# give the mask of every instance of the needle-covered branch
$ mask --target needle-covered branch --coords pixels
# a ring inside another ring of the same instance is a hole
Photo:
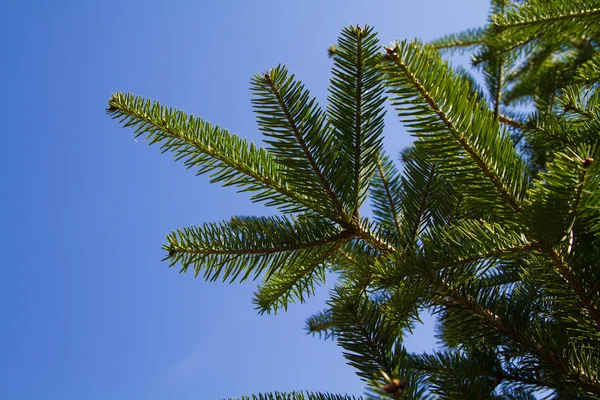
[[[339,157],[341,163],[346,166],[343,174],[338,177],[342,184],[349,187],[343,191],[352,193],[346,202],[351,211],[351,217],[357,217],[359,208],[366,198],[371,180],[375,171],[382,145],[385,109],[384,104],[385,100],[383,82],[378,68],[379,60],[379,43],[372,27],[351,26],[343,30],[334,53],[334,63],[329,92],[328,118],[335,130],[336,139],[341,145]],[[348,179],[347,174],[351,174],[353,179]]]
[[[502,131],[493,112],[476,100],[469,83],[461,77],[453,74],[449,66],[441,60],[437,54],[415,42],[404,42],[387,48],[384,66],[387,83],[394,97],[393,103],[399,115],[409,129],[419,137],[434,161],[443,161],[442,170],[446,170],[457,190],[488,207],[499,207],[506,206],[514,212],[519,212],[527,182],[527,175],[524,163],[514,148],[511,139]]]
[[[338,242],[343,242],[352,238],[354,233],[345,231],[328,221],[317,218],[294,219],[281,217],[237,217],[228,222],[213,223],[177,230],[167,236],[168,242],[165,246],[171,266],[180,264],[184,273],[191,265],[197,275],[203,271],[204,278],[208,280],[220,279],[234,281],[238,278],[242,281],[251,276],[255,279],[264,271],[267,279],[276,272],[287,266],[315,257]]]
[[[173,152],[175,160],[182,160],[187,168],[195,168],[198,174],[211,173],[212,182],[221,182],[226,186],[231,185],[238,186],[241,191],[257,192],[252,199],[256,201],[264,201],[268,205],[273,205],[286,212],[297,212],[309,209],[320,209],[319,202],[294,191],[285,181],[285,167],[277,163],[273,156],[262,148],[202,119],[173,108],[162,105],[158,102],[128,94],[117,92],[111,97],[107,112],[114,119],[118,119],[124,126],[134,129],[136,138],[145,135],[150,144],[160,144],[162,152]]]
[[[336,193],[330,182],[335,182],[334,176],[341,173],[335,150],[337,144],[323,112],[301,83],[295,80],[293,75],[289,76],[287,69],[281,65],[264,74],[256,74],[252,80],[254,96],[253,103],[260,128],[267,138],[268,149],[278,162],[286,167],[282,172],[286,181],[295,191],[307,197],[314,197],[318,202],[321,214],[339,221],[347,221],[348,218],[339,197],[345,193]]]

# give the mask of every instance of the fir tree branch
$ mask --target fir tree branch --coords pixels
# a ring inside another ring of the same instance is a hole
[[[544,348],[520,331],[506,325],[502,316],[482,304],[475,298],[469,295],[462,294],[445,279],[436,272],[452,266],[456,264],[457,255],[450,249],[444,247],[444,243],[439,243],[440,247],[436,248],[437,238],[433,244],[428,244],[430,239],[426,239],[424,244],[425,250],[424,261],[435,264],[433,268],[418,268],[431,283],[433,292],[437,294],[430,298],[436,305],[443,307],[454,306],[482,319],[492,330],[500,333],[513,342],[522,346],[548,363],[554,366],[563,373],[567,374],[587,385],[591,384],[589,378],[582,382],[582,377],[575,373],[567,361],[552,351]],[[465,262],[474,262],[487,258],[504,258],[509,253],[517,254],[534,250],[543,250],[539,244],[526,242],[521,245],[480,253],[467,258],[457,258]],[[496,227],[483,225],[488,230],[487,236],[484,231],[475,233],[487,244],[486,236],[493,237]],[[464,243],[464,235],[458,229],[454,245],[460,247],[460,243]],[[513,234],[500,235],[498,231],[498,237],[505,237],[501,243],[514,236]],[[441,254],[442,258],[437,257],[432,253],[431,248],[435,248],[437,252]],[[447,231],[450,236],[452,231]],[[453,254],[452,256],[446,255],[448,253]],[[449,260],[444,262],[444,257]]]
[[[513,53],[517,51],[522,51],[522,48],[530,44],[534,43],[542,37],[542,33],[537,33],[537,34],[529,36],[526,38],[512,42],[507,46],[504,42],[499,45],[493,40],[490,42],[497,47],[501,47],[503,52],[506,54]],[[472,56],[472,67],[478,67],[482,63],[488,61],[487,57],[482,53],[477,53]]]
[[[180,263],[183,273],[192,265],[198,275],[202,269],[206,280],[215,280],[222,275],[224,281],[230,277],[232,282],[242,274],[242,282],[252,274],[257,277],[266,270],[266,279],[281,268],[315,258],[326,251],[333,242],[350,240],[354,234],[350,231],[345,231],[326,219],[320,218],[300,218],[294,219],[283,217],[237,217],[228,222],[206,224],[175,231],[167,236],[168,243],[164,247],[168,252],[168,258],[171,266]]]
[[[377,369],[382,370],[389,375],[393,375],[393,367],[389,364],[385,353],[380,352],[376,342],[371,338],[371,334],[363,323],[363,322],[359,317],[357,313],[353,310],[354,326],[362,338],[362,344],[368,348],[368,353],[375,356],[374,360],[377,365]]]
[[[170,254],[174,256],[180,253],[200,255],[266,255],[276,253],[290,252],[322,246],[331,243],[348,240],[353,237],[354,233],[348,230],[344,230],[335,235],[330,236],[325,238],[309,242],[303,242],[277,247],[251,248],[231,249],[224,248],[220,249],[185,247],[181,246],[173,242],[167,248]]]
[[[107,112],[115,119],[120,119],[125,127],[134,127],[136,137],[146,133],[151,144],[161,142],[164,151],[171,150],[175,152],[177,159],[184,159],[188,168],[195,167],[199,168],[199,174],[213,171],[213,181],[222,181],[226,184],[235,184],[243,187],[247,190],[260,192],[255,198],[288,209],[292,207],[292,211],[299,211],[298,207],[290,206],[289,202],[301,205],[308,209],[316,207],[307,198],[300,196],[289,188],[278,175],[282,167],[277,165],[267,151],[252,144],[248,146],[246,141],[197,117],[187,115],[181,111],[162,106],[158,103],[128,94],[117,92],[110,98]],[[289,200],[278,199],[276,194],[283,196]]]
[[[493,25],[496,30],[501,32],[510,29],[520,28],[538,25],[550,24],[556,22],[573,20],[575,21],[582,18],[600,16],[600,8],[587,8],[589,9],[578,10],[556,15],[542,15],[536,16],[532,15],[528,16],[526,15],[522,17],[517,14],[513,14],[509,18],[499,15],[493,18]]]
[[[580,205],[586,190],[586,184],[593,177],[594,173],[588,173],[594,161],[585,147],[578,154],[572,151],[568,154],[564,152],[557,153],[553,162],[548,164],[548,170],[540,175],[541,179],[537,183],[530,191],[531,205],[527,209],[524,215],[529,217],[530,233],[536,235],[539,240],[544,243],[543,250],[548,255],[559,274],[571,289],[588,314],[594,321],[597,329],[600,330],[600,312],[585,290],[583,284],[573,269],[565,259],[565,254],[570,254],[572,245],[571,240],[576,221],[581,212]]]
[[[454,34],[451,34],[435,40],[429,43],[430,46],[437,51],[460,50],[467,50],[485,43],[485,30],[482,28],[477,28],[473,29],[469,29],[465,31]]]
[[[542,359],[550,364],[554,365],[563,373],[571,375],[569,365],[554,353],[545,349],[531,339],[523,335],[520,331],[508,328],[501,317],[490,310],[482,306],[474,299],[466,297],[452,289],[448,283],[436,275],[432,276],[441,296],[445,296],[450,305],[459,307],[473,315],[479,316],[493,329],[501,333],[515,343],[523,346],[535,354],[538,354]],[[438,305],[447,306],[443,298]],[[579,376],[575,375],[579,381]]]
[[[420,64],[413,68],[413,58],[427,58],[430,63],[437,64],[441,62],[420,49],[416,43],[397,43],[395,48],[387,47],[387,58],[393,61],[394,65],[398,67],[403,77],[414,90],[418,93],[420,98],[427,104],[429,110],[434,113],[442,124],[455,138],[461,147],[489,181],[505,202],[516,212],[521,211],[520,203],[503,180],[494,170],[492,165],[488,165],[483,157],[483,153],[470,142],[466,135],[444,109],[443,105],[435,99],[416,74],[415,68],[419,68]],[[390,86],[402,85],[394,81],[396,71],[392,69],[386,69]],[[451,71],[446,66],[438,65],[439,73],[444,75],[443,78],[452,79]],[[481,113],[482,121],[486,113],[474,104],[470,104],[469,112],[476,112]],[[510,168],[517,168],[520,162],[516,154],[512,154],[508,157],[516,164]],[[402,101],[408,101],[408,94],[399,91],[405,89],[398,89],[398,94],[403,96]],[[448,110],[452,110],[452,104],[445,104]],[[430,66],[424,73],[432,74]],[[457,78],[456,83],[461,83]],[[448,98],[443,100],[448,103]],[[421,107],[412,107],[416,109]]]
[[[546,250],[558,271],[561,276],[573,291],[591,317],[595,321],[596,327],[600,332],[600,312],[595,305],[587,295],[586,292],[568,264],[555,248],[547,247]]]
[[[550,389],[545,381],[522,375],[519,375],[508,373],[505,371],[499,371],[494,377],[498,378],[498,379],[507,381],[523,383],[523,384],[537,386],[537,387],[546,388]]]
[[[460,398],[471,399],[478,399],[501,398],[494,395],[502,380],[509,380],[512,376],[504,371],[493,348],[488,349],[469,348],[460,350],[437,351],[431,354],[412,355],[411,368],[427,375],[433,392],[446,398],[456,399]],[[521,382],[539,382],[530,375],[522,377],[514,377]],[[546,386],[542,382],[541,387]]]
[[[576,72],[576,77],[577,81],[588,84],[598,83],[600,80],[600,52],[597,52],[594,56],[583,64],[579,66]]]
[[[349,360],[349,364],[360,370],[356,374],[366,379],[372,379],[374,374],[384,371],[388,375],[392,376],[398,363],[404,352],[398,333],[398,328],[387,321],[374,302],[365,296],[345,293],[343,288],[338,287],[333,298],[332,316],[335,327],[335,332],[338,343],[345,349],[344,356]]]
[[[349,217],[359,221],[359,208],[367,196],[372,177],[376,170],[376,164],[381,152],[385,110],[385,92],[377,66],[379,62],[379,47],[378,40],[371,27],[351,26],[343,30],[334,54],[334,64],[330,81],[328,115],[338,141],[341,145],[338,161],[341,174],[351,174],[351,178],[338,179],[348,196],[342,200],[350,209]]]
[[[532,353],[538,356],[542,360],[558,369],[561,373],[570,377],[573,381],[577,382],[591,392],[600,395],[600,382],[596,381],[585,373],[571,366],[568,361],[553,351],[546,348],[518,330],[507,327],[502,317],[483,307],[474,299],[465,296],[455,291],[444,281],[436,275],[432,277],[436,282],[436,286],[442,295],[449,299],[449,304],[459,307],[472,314],[480,317],[493,329],[502,334],[514,343],[522,346]],[[447,306],[442,298],[439,306]],[[553,385],[546,384],[547,387],[555,388]]]
[[[562,127],[557,125],[558,121],[557,120],[551,121],[552,116],[544,115],[545,116],[530,117],[524,126],[526,133],[538,133],[546,139],[546,142],[555,143],[560,147],[557,148],[573,148],[575,143],[570,140],[568,136],[564,135]],[[551,123],[550,127],[545,125]]]
[[[329,308],[312,315],[308,318],[305,323],[305,329],[307,333],[313,336],[318,335],[320,338],[324,336],[324,339],[334,338],[336,336],[335,329],[335,325],[333,319],[332,312],[330,308]]]
[[[435,268],[440,269],[455,267],[460,265],[469,264],[481,260],[497,258],[502,258],[510,255],[513,256],[522,253],[528,253],[533,250],[539,249],[539,243],[531,242],[518,246],[505,248],[481,253],[464,258],[458,258],[449,262],[437,264]]]
[[[315,281],[323,283],[325,282],[326,263],[338,250],[345,241],[339,240],[333,242],[325,252],[307,260],[303,259],[285,267],[272,276],[268,278],[255,294],[254,299],[260,314],[269,313],[272,311],[277,314],[278,309],[283,308],[286,312],[289,303],[294,303],[296,298],[301,303],[305,303],[305,298],[314,295],[314,291]]]
[[[321,169],[310,151],[301,131],[301,129],[296,123],[291,113],[278,88],[273,81],[269,73],[264,73],[264,79],[268,84],[286,118],[288,123],[292,130],[293,134],[300,146],[305,157],[309,163],[311,168],[316,176],[319,182],[331,200],[339,216],[335,221],[343,223],[349,219],[340,201],[326,179]]]

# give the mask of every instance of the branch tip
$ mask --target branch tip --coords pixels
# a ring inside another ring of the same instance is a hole
[[[405,379],[400,380],[398,379],[391,379],[391,381],[386,385],[383,388],[384,391],[394,396],[395,399],[399,399],[404,393],[408,386],[408,381]]]
[[[397,54],[393,48],[389,46],[386,46],[385,49],[387,53],[387,57],[391,59],[391,58],[395,58],[397,55]]]

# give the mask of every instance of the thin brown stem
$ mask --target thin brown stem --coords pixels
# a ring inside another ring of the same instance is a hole
[[[510,118],[510,117],[500,114],[498,114],[498,118],[500,122],[506,125],[510,126],[514,128],[521,129],[523,128],[523,124],[520,122]]]

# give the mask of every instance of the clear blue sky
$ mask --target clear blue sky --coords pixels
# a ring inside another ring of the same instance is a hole
[[[396,38],[419,37],[425,40],[485,23],[488,3],[482,0],[378,1],[323,0],[319,1],[54,1],[3,2],[0,13],[2,97],[0,111],[3,121],[0,166],[0,189],[3,263],[0,284],[0,399],[83,400],[222,399],[260,391],[304,389],[361,394],[363,387],[334,344],[304,335],[304,319],[323,306],[326,290],[304,306],[295,306],[280,316],[257,316],[250,299],[256,283],[235,284],[207,283],[166,267],[161,249],[165,233],[182,226],[225,219],[233,215],[263,214],[269,211],[232,189],[209,185],[207,177],[199,177],[131,135],[103,112],[111,91],[128,91],[155,99],[203,117],[251,140],[260,141],[250,102],[249,81],[253,74],[285,62],[324,104],[331,63],[326,51],[345,24],[374,24],[384,45]],[[386,146],[393,155],[411,141],[393,115],[388,115]],[[409,341],[413,349],[427,349],[435,345],[430,327]]]

